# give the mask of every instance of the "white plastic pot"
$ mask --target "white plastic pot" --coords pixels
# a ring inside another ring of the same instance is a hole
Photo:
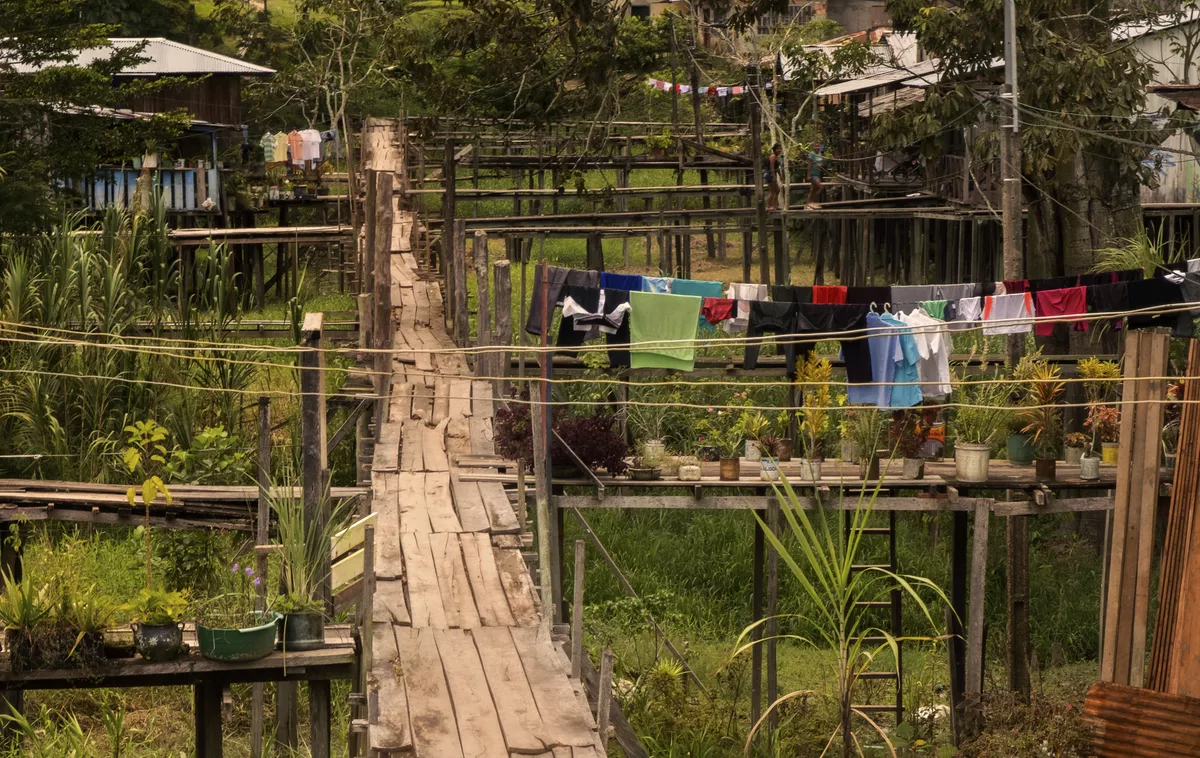
[[[762,451],[758,442],[754,440],[745,440],[745,460],[752,462],[762,461]]]
[[[777,481],[779,478],[778,460],[772,457],[768,457],[761,460],[760,478],[764,481]]]
[[[903,461],[903,478],[907,480],[917,480],[923,478],[924,470],[924,459],[920,458],[905,458]]]
[[[987,482],[991,449],[990,445],[958,442],[955,446],[956,475],[958,480],[966,482]]]
[[[1084,455],[1080,460],[1080,479],[1087,481],[1094,481],[1099,479],[1101,458],[1097,456],[1092,456]]]
[[[684,464],[679,466],[678,477],[680,481],[700,481],[701,477],[701,466],[697,464]]]
[[[1082,459],[1084,452],[1084,448],[1068,446],[1064,448],[1064,463],[1068,465],[1078,465]]]
[[[658,457],[665,454],[665,442],[661,439],[652,439],[644,442],[643,446],[645,457]]]
[[[801,458],[799,461],[799,478],[804,481],[817,481],[821,479],[822,469],[822,460]]]

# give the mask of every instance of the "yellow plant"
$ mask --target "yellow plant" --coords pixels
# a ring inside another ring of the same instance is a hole
[[[798,430],[801,441],[808,457],[818,457],[821,453],[822,442],[830,423],[830,413],[828,409],[832,402],[832,393],[830,383],[832,376],[832,364],[826,359],[817,357],[816,352],[810,352],[803,364],[798,367],[796,382],[800,390],[802,406],[798,411]]]

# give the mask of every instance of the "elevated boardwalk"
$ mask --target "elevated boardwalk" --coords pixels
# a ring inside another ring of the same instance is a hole
[[[465,481],[457,456],[495,455],[491,440],[493,401],[490,383],[472,381],[463,356],[417,353],[403,363],[405,347],[423,350],[454,347],[443,327],[443,302],[437,280],[422,278],[412,255],[398,250],[406,215],[397,211],[391,257],[394,345],[399,351],[392,363],[389,403],[381,425],[371,473],[372,510],[377,513],[374,623],[369,681],[370,746],[373,755],[442,758],[525,755],[590,758],[605,754],[579,680],[569,677],[569,664],[541,617],[533,582],[520,551],[522,526],[501,484]],[[368,128],[363,149],[375,169],[399,169],[401,157],[392,142],[396,131],[390,125]]]

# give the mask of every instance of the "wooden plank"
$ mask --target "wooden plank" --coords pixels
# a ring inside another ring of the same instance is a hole
[[[492,420],[490,416],[486,417],[475,415],[469,419],[470,445],[472,453],[486,455],[495,455],[495,449]]]
[[[408,608],[408,602],[405,596],[404,582],[397,580],[380,580],[376,582],[373,597],[373,615],[378,620],[388,620],[401,625],[411,625],[411,618]]]
[[[456,511],[463,530],[470,532],[487,532],[491,525],[491,520],[489,514],[479,490],[479,485],[473,482],[462,482],[459,473],[451,473],[451,490]]]
[[[477,486],[490,521],[491,530],[493,534],[515,534],[522,531],[519,521],[507,494],[502,485],[495,483],[479,483]]]
[[[348,554],[333,564],[331,568],[331,587],[336,590],[362,577],[364,568],[364,549],[358,549]]]
[[[331,538],[331,556],[337,557],[361,545],[364,538],[365,528],[368,524],[375,526],[378,520],[379,512],[373,512],[335,533]]]
[[[1091,735],[1090,753],[1103,758],[1186,758],[1200,754],[1200,700],[1126,686],[1097,682],[1089,689],[1082,712],[1083,720]]]
[[[471,393],[472,399],[471,404],[472,416],[490,418],[493,414],[493,395],[492,386],[489,381],[477,380],[471,381]]]
[[[596,735],[587,722],[591,715],[585,710],[580,710],[568,679],[565,664],[555,656],[552,643],[547,633],[540,629],[526,628],[511,628],[511,634],[552,745],[587,747],[595,745]]]
[[[420,381],[414,382],[413,407],[412,417],[428,421],[432,418],[433,408],[434,380],[431,375],[422,376]]]
[[[449,420],[444,420],[439,424],[432,428],[422,425],[421,430],[421,441],[424,470],[441,472],[450,470],[446,450],[445,432]]]
[[[447,427],[445,441],[448,456],[454,456],[470,454],[471,449],[469,419],[452,416]]]
[[[451,628],[475,628],[481,626],[463,560],[458,535],[446,533],[434,533],[430,537],[437,575],[447,619],[447,626]]]
[[[401,533],[429,533],[433,531],[426,502],[425,481],[427,474],[416,472],[399,474],[397,478],[397,501],[399,512],[399,529]]]
[[[499,695],[490,695],[488,683],[474,641],[468,631],[452,630],[435,630],[434,636],[442,659],[464,755],[476,758],[508,758],[508,752],[494,701]]]
[[[462,528],[455,513],[451,499],[449,471],[427,473],[425,480],[425,504],[433,532],[461,532]]]
[[[1151,568],[1158,501],[1159,467],[1162,447],[1161,432],[1163,425],[1164,405],[1159,402],[1151,402],[1141,406],[1143,434],[1143,458],[1140,469],[1134,473],[1140,495],[1140,527],[1132,628],[1130,685],[1140,687],[1144,684],[1147,647],[1147,624],[1150,601]],[[1157,378],[1142,381],[1148,400],[1157,401],[1166,399],[1166,375],[1168,368],[1169,336],[1163,332],[1155,331],[1150,333],[1149,363],[1141,373],[1145,376]]]
[[[517,625],[525,627],[535,627],[540,621],[539,604],[530,573],[519,549],[507,548],[493,548],[499,576],[508,601],[508,605]]]
[[[413,387],[411,383],[393,384],[389,401],[388,421],[398,424],[408,420],[411,416]]]
[[[447,622],[430,543],[430,535],[419,533],[414,534],[404,533],[400,536],[404,554],[410,613],[414,627],[425,627],[446,628]]]
[[[397,579],[403,574],[403,563],[400,547],[399,537],[401,530],[399,500],[404,475],[373,473],[372,477],[374,496],[371,502],[372,514],[376,517],[375,548],[376,576],[383,579]]]
[[[488,534],[461,534],[461,539],[464,544],[470,541],[474,541],[479,559],[479,563],[486,593],[485,597],[490,601],[493,614],[499,625],[515,626],[516,622],[508,605],[507,594],[501,579],[494,552]],[[477,606],[483,603],[477,594]]]
[[[466,418],[472,415],[471,400],[471,379],[451,379],[450,384],[450,389],[448,401],[448,415],[452,418]]]
[[[509,751],[518,754],[539,754],[547,749],[545,729],[521,661],[509,630],[502,627],[481,627],[473,632],[475,641]]]
[[[434,397],[433,410],[431,422],[435,425],[439,424],[449,418],[450,412],[450,396],[451,380],[443,378],[436,378],[434,388]]]
[[[985,592],[988,552],[988,545],[991,510],[987,504],[978,504],[975,510],[975,516],[970,583],[969,612],[967,635],[966,678],[966,692],[982,693],[984,660],[983,659],[985,606]]]
[[[420,419],[408,419],[403,422],[400,462],[400,470],[404,472],[417,472],[425,470],[424,459],[422,448],[422,432],[424,425]]]
[[[402,671],[392,624],[380,622],[374,624],[372,639],[372,660],[369,681],[368,715],[370,727],[370,745],[372,749],[380,751],[409,752],[413,749],[412,736],[405,683]]]
[[[470,583],[481,622],[485,626],[502,626],[503,615],[497,611],[497,599],[491,594],[493,591],[485,577],[478,543],[470,533],[463,533],[460,538],[466,572]],[[501,588],[501,598],[507,612],[507,601],[503,596],[503,592]],[[491,549],[489,544],[488,552],[490,556]]]
[[[441,758],[463,758],[462,742],[455,721],[454,709],[444,671],[444,667],[432,630],[395,627],[398,650],[408,699],[414,749],[419,756],[437,756]]]

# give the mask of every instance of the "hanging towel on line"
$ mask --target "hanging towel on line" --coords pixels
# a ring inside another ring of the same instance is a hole
[[[983,312],[983,335],[1003,335],[1028,333],[1032,328],[1032,320],[1033,315],[1032,298],[1030,292],[989,296],[985,298]],[[989,321],[998,323],[988,326]]]
[[[1061,289],[1038,290],[1034,293],[1037,317],[1056,317],[1083,314],[1087,312],[1087,287],[1072,287]],[[1034,331],[1037,336],[1053,336],[1055,322],[1051,321],[1038,321]],[[1086,330],[1086,322],[1076,322],[1076,330]]]
[[[694,369],[696,331],[702,300],[698,297],[630,291],[630,330],[632,342],[630,368],[662,368],[680,371],[690,371]],[[654,341],[663,341],[655,346]]]

